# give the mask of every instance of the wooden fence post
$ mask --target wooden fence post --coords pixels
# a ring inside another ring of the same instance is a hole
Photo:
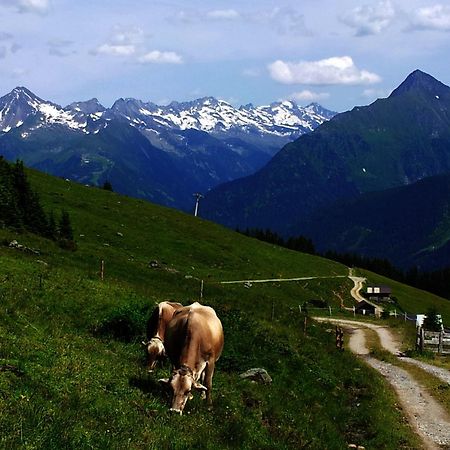
[[[420,349],[422,353],[424,350],[424,330],[422,326],[420,329]]]
[[[202,302],[203,298],[204,284],[204,280],[201,280],[200,293],[200,299]]]
[[[442,354],[443,352],[443,331],[441,330],[439,334],[439,341],[438,350],[438,354]]]
[[[356,309],[354,305],[353,307],[353,312],[354,318],[356,315]]]
[[[329,314],[331,317],[332,314],[332,310],[330,305],[329,307]]]
[[[300,304],[299,307],[299,312],[302,313],[302,308]]]
[[[340,350],[343,350],[344,338],[343,339],[344,334],[343,329],[337,326],[336,327],[336,348]]]
[[[405,311],[404,316],[404,321],[407,321],[407,314]]]
[[[103,259],[101,260],[100,269],[100,278],[102,282],[104,279],[104,275],[105,263]]]

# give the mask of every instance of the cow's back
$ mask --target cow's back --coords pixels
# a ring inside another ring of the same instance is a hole
[[[166,332],[166,351],[175,367],[179,363],[181,356],[188,357],[187,353],[200,350],[203,357],[212,356],[215,361],[220,357],[223,347],[224,338],[222,325],[213,308],[197,303],[178,309],[169,323]]]

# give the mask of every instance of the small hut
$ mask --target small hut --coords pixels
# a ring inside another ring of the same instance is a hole
[[[355,312],[359,314],[366,315],[375,315],[376,317],[380,317],[381,313],[383,310],[381,307],[367,300],[361,300],[355,307]]]
[[[390,302],[391,300],[392,289],[386,285],[376,285],[372,286],[367,286],[366,293],[365,291],[365,296],[368,300],[372,301],[381,302]]]

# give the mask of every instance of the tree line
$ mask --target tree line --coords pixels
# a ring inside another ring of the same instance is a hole
[[[433,271],[422,271],[418,268],[414,267],[408,270],[402,270],[395,266],[387,259],[367,257],[352,253],[341,253],[333,251],[329,251],[322,253],[317,252],[311,239],[300,235],[286,239],[269,229],[248,228],[244,231],[236,230],[250,237],[276,245],[288,248],[293,250],[320,256],[336,261],[351,267],[358,267],[375,272],[394,280],[422,289],[450,300],[450,267],[445,268]]]
[[[67,211],[62,210],[58,218],[56,218],[53,211],[48,214],[44,211],[37,193],[32,189],[25,172],[23,162],[19,161],[13,164],[9,163],[0,155],[0,228],[11,228],[20,231],[28,231],[59,242],[63,246],[70,248],[74,248],[74,235],[70,217]]]

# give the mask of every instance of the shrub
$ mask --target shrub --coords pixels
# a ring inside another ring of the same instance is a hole
[[[148,314],[148,307],[142,307],[141,305],[131,304],[126,304],[118,307],[112,310],[108,316],[100,322],[100,324],[94,327],[93,331],[95,336],[109,336],[115,339],[126,342],[133,342],[138,340],[142,337]]]

